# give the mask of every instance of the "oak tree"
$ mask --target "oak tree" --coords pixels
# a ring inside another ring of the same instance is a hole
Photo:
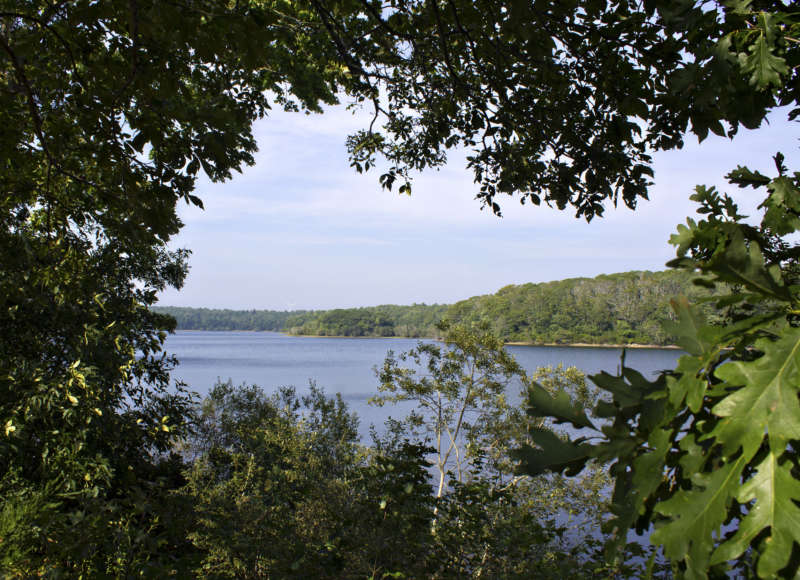
[[[65,574],[126,574],[169,563],[170,540],[156,500],[178,477],[166,461],[174,437],[181,435],[190,404],[186,390],[169,388],[169,370],[174,362],[160,350],[172,319],[147,309],[166,286],[180,287],[185,275],[187,251],[170,249],[168,242],[180,230],[177,203],[202,204],[193,189],[201,171],[218,182],[252,161],[256,146],[250,125],[274,104],[292,109],[318,110],[320,103],[334,102],[340,70],[316,30],[281,13],[285,3],[194,1],[77,1],[9,0],[0,2],[0,188],[0,475],[1,516],[0,567],[25,576],[43,568]],[[30,529],[23,537],[7,531]]]

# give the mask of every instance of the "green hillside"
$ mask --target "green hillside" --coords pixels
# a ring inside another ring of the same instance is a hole
[[[474,297],[455,303],[447,310],[447,318],[459,321],[488,321],[496,332],[507,341],[541,343],[644,344],[666,345],[672,343],[672,337],[666,333],[662,326],[665,321],[673,319],[669,300],[679,296],[699,297],[708,294],[708,290],[692,285],[690,281],[691,276],[682,271],[633,271],[590,278],[577,278],[545,283],[506,286],[494,294]]]
[[[297,335],[374,337],[437,337],[436,323],[443,318],[468,322],[486,321],[507,342],[574,344],[640,344],[669,345],[674,339],[663,329],[663,322],[673,319],[669,300],[679,296],[698,298],[708,294],[708,290],[690,284],[691,275],[681,271],[633,271],[589,278],[576,278],[544,283],[506,286],[494,294],[477,296],[449,305],[416,304],[408,306],[386,305],[371,307],[314,311],[220,310],[170,307],[156,307],[157,311],[169,314],[176,318],[179,330],[260,330],[281,331]]]

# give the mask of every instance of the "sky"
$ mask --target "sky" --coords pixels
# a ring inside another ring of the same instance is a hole
[[[190,272],[181,291],[170,289],[160,295],[159,305],[218,308],[287,310],[342,308],[383,304],[450,303],[476,295],[492,293],[506,285],[541,282],[633,270],[662,270],[675,253],[668,240],[678,224],[695,215],[695,204],[688,199],[696,184],[714,185],[734,195],[746,214],[753,214],[763,194],[726,185],[722,176],[740,164],[774,175],[773,154],[782,150],[790,167],[798,167],[797,124],[786,121],[786,112],[772,113],[769,124],[756,131],[743,130],[732,140],[711,135],[699,145],[695,136],[687,136],[684,149],[654,154],[655,183],[650,190],[650,201],[640,200],[636,210],[608,207],[604,216],[589,223],[574,217],[574,212],[520,204],[516,198],[501,199],[502,219],[479,207],[471,171],[465,168],[464,153],[451,154],[448,164],[438,171],[428,171],[414,177],[412,196],[381,190],[378,180],[380,169],[359,175],[348,164],[345,136],[364,126],[363,119],[340,106],[320,114],[274,112],[254,126],[259,148],[255,164],[225,183],[199,182],[197,191],[206,209],[181,204],[179,212],[185,226],[170,246],[191,249]]]

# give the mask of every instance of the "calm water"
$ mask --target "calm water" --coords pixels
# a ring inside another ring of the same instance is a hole
[[[417,339],[337,338],[294,337],[272,332],[179,331],[167,339],[166,350],[177,356],[181,363],[172,376],[186,382],[190,388],[202,395],[208,392],[217,379],[231,380],[236,384],[257,384],[269,392],[279,386],[294,385],[300,392],[307,391],[310,379],[330,394],[339,392],[361,419],[362,433],[371,422],[380,425],[389,416],[405,416],[405,411],[398,407],[377,408],[367,404],[367,400],[376,394],[378,381],[372,368],[382,363],[388,351],[402,352],[417,346]],[[575,366],[590,375],[603,370],[614,374],[619,366],[621,349],[598,348],[509,346],[509,350],[526,370],[531,372],[540,366],[554,365]],[[627,351],[625,364],[647,375],[673,367],[681,351],[665,349],[640,349]]]

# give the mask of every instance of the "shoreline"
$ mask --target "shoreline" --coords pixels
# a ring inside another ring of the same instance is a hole
[[[624,344],[592,343],[538,343],[517,341],[503,343],[508,346],[535,346],[558,347],[581,348],[598,348],[619,349],[623,348],[628,349],[651,349],[674,350],[680,350],[680,347],[676,345],[665,345],[643,344],[636,343]]]
[[[591,348],[653,350],[681,350],[678,345],[661,345],[633,343],[629,344],[589,343],[582,342],[574,343],[539,343],[527,341],[508,341],[503,344],[509,346],[544,347]],[[206,329],[179,329],[175,331],[188,332],[267,332],[281,334],[288,337],[307,338],[356,339],[400,339],[441,341],[441,338],[431,337],[387,336],[357,336],[333,335],[290,334],[283,331],[269,330],[229,329],[212,330]]]

